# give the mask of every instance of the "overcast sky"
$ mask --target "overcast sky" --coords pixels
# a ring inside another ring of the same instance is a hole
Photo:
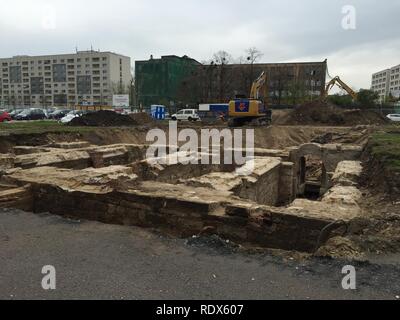
[[[81,0],[1,0],[0,19],[0,58],[23,54],[34,55],[73,53],[77,46],[80,51],[92,48],[120,53],[131,57],[132,61],[148,59],[152,53],[156,57],[170,54],[187,55],[201,61],[210,59],[215,51],[224,50],[236,58],[245,55],[245,49],[256,46],[264,55],[260,62],[322,61],[327,57],[331,76],[338,75],[356,89],[370,87],[371,73],[400,64],[400,0],[252,0]],[[356,29],[345,30],[342,26],[343,15],[342,8],[347,5],[354,6],[356,14]]]

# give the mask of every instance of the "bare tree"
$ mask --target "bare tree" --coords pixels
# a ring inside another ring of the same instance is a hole
[[[247,63],[251,65],[248,69],[247,75],[245,81],[247,91],[250,91],[253,82],[257,76],[257,75],[254,74],[254,64],[260,60],[263,55],[263,53],[256,48],[252,47],[246,50],[247,59],[246,57]]]
[[[257,62],[262,58],[264,54],[256,48],[254,47],[253,47],[246,50],[247,58],[248,63],[253,64]]]
[[[232,72],[229,72],[227,65],[231,63],[233,59],[231,55],[225,51],[219,51],[213,55],[213,60],[210,64],[216,66],[217,73],[216,77],[218,80],[217,86],[218,88],[218,95],[217,99],[221,102],[228,99],[227,94],[228,93],[232,78]]]
[[[233,59],[231,55],[225,51],[221,50],[213,55],[213,58],[212,62],[217,65],[225,65],[231,63]]]

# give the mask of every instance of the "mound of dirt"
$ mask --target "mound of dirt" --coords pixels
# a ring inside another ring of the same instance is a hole
[[[128,116],[119,114],[115,112],[103,110],[104,111],[100,111],[86,114],[80,117],[75,118],[70,122],[69,126],[80,126],[101,127],[109,127],[130,126],[134,126],[139,124],[135,120]]]
[[[343,258],[355,260],[361,260],[364,256],[360,247],[355,243],[348,238],[340,237],[336,237],[328,240],[328,242],[315,253],[315,256],[320,257]]]
[[[314,101],[303,104],[287,114],[284,119],[280,119],[281,124],[290,125],[317,125],[340,126],[369,125],[380,124],[384,124],[388,121],[384,117],[373,111],[367,110],[346,110],[335,106],[326,102],[318,101]]]
[[[142,125],[155,125],[156,123],[156,122],[149,114],[145,113],[133,113],[135,114],[130,114],[129,117],[139,124]]]
[[[364,146],[368,143],[370,136],[374,131],[373,127],[364,126],[359,124],[358,126],[354,126],[348,129],[344,132],[328,132],[316,137],[311,141],[312,143],[325,144],[335,143],[346,144],[354,144]]]

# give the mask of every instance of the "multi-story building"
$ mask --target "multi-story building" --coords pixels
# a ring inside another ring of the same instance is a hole
[[[373,74],[372,79],[371,89],[379,94],[379,98],[380,102],[384,102],[388,100],[386,99],[391,96],[395,98],[400,98],[400,65],[396,66]]]
[[[144,107],[148,107],[153,104],[167,104],[168,106],[173,105],[179,100],[179,94],[181,90],[181,86],[184,81],[198,69],[196,68],[202,65],[199,62],[187,56],[180,57],[173,55],[163,56],[159,59],[154,59],[152,56],[149,60],[139,61],[135,61],[135,80],[137,99],[137,104]]]
[[[319,62],[304,62],[280,63],[233,64],[224,66],[225,70],[223,73],[221,66],[213,67],[217,72],[217,76],[213,78],[216,82],[215,87],[220,89],[216,93],[220,101],[227,101],[239,93],[248,96],[254,80],[263,72],[267,73],[268,95],[268,103],[272,105],[296,105],[322,95],[325,91],[325,87],[327,70],[327,60]],[[223,74],[223,79],[220,78]]]
[[[269,94],[269,103],[276,105],[290,104],[295,105],[320,95],[324,92],[327,72],[327,60],[320,62],[237,64],[226,64],[222,65],[214,64],[205,65],[185,56],[181,58],[176,56],[164,56],[160,59],[152,59],[145,61],[136,61],[135,73],[137,101],[145,107],[155,104],[179,105],[183,106],[214,102],[227,102],[238,94],[249,95],[253,81],[264,71],[268,74]]]
[[[124,56],[110,52],[88,51],[79,51],[74,54],[38,56],[17,56],[10,58],[0,59],[0,106],[40,106],[44,107],[55,106],[96,105],[112,105],[112,94],[128,94],[132,79],[131,70],[131,61],[129,57]]]

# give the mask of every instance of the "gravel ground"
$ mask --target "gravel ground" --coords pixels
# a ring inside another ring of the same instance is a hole
[[[67,220],[60,217],[47,215],[36,215],[15,210],[0,210],[0,299],[197,299],[388,299],[396,299],[400,294],[400,265],[390,260],[392,264],[380,264],[378,258],[372,263],[353,263],[346,261],[313,259],[305,261],[288,260],[267,254],[250,254],[238,249],[235,245],[214,239],[173,239],[163,237],[154,232],[138,228],[109,225],[92,222]],[[340,271],[347,264],[355,265],[357,272],[357,291],[344,291],[341,286],[343,276]],[[57,274],[57,288],[53,291],[44,291],[41,286],[42,277],[41,270],[46,265],[55,266]]]

